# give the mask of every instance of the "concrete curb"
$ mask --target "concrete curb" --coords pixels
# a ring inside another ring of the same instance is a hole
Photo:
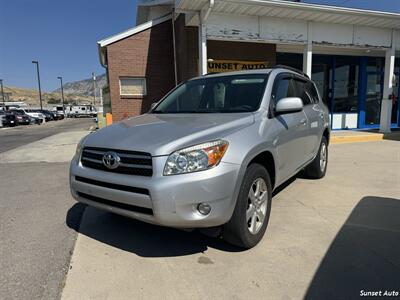
[[[358,134],[340,135],[336,135],[332,134],[330,141],[331,144],[355,143],[362,142],[371,142],[382,141],[386,139],[400,140],[400,132],[395,132],[393,133],[386,134],[382,133],[366,133]]]
[[[334,144],[350,143],[365,142],[379,141],[383,140],[384,136],[383,134],[380,134],[376,133],[378,134],[359,135],[339,136],[332,136],[329,143]]]

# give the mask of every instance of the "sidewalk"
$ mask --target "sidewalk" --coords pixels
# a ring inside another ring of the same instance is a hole
[[[34,163],[41,162],[46,162],[50,163],[55,162],[69,162],[74,155],[77,143],[86,135],[90,133],[90,131],[84,130],[79,131],[74,131],[59,133],[22,146],[16,148],[2,153],[0,153],[0,163],[26,163],[30,162]]]
[[[400,141],[400,130],[394,130],[390,133],[381,133],[376,129],[372,130],[340,130],[331,132],[331,144],[353,143],[358,142],[367,142],[387,140],[395,140]]]
[[[70,214],[80,205],[75,203],[67,215],[67,225],[79,232],[61,300],[89,299],[305,299],[357,298],[361,290],[369,287],[375,290],[397,288],[400,275],[400,225],[398,221],[400,206],[398,179],[399,162],[397,142],[385,141],[365,144],[349,143],[330,147],[330,161],[326,178],[319,180],[296,179],[273,198],[270,222],[264,239],[254,249],[242,251],[219,240],[208,238],[196,232],[187,232],[150,225],[89,207],[85,210],[79,229],[70,225]]]

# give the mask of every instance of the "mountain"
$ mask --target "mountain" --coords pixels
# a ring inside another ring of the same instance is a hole
[[[93,97],[93,82],[92,78],[88,78],[90,79],[85,79],[83,80],[65,83],[63,86],[64,92],[64,94],[70,94],[82,96],[89,96]],[[96,76],[96,97],[99,97],[100,93],[100,89],[101,89],[108,84],[107,83],[106,74],[104,74]],[[57,89],[52,92],[59,93],[60,93],[60,88]]]
[[[64,93],[64,98],[66,103],[93,103],[93,82],[92,78],[66,83],[63,85]],[[38,90],[22,88],[19,87],[5,86],[3,91],[6,95],[7,101],[22,101],[28,104],[28,105],[38,107],[39,105],[39,99]],[[42,92],[43,106],[51,105],[61,103],[61,89],[59,88],[51,92]],[[100,89],[107,85],[107,81],[106,74],[103,74],[96,77],[96,92],[97,102],[100,98]]]
[[[6,101],[20,101],[24,102],[30,106],[39,107],[39,97],[38,90],[33,89],[19,88],[21,87],[4,86],[4,92],[6,96]],[[53,91],[55,92],[42,92],[42,98],[44,106],[61,103],[61,96],[60,92]],[[90,103],[93,101],[93,97],[87,96],[86,95],[68,94],[65,93],[64,98],[66,103]]]

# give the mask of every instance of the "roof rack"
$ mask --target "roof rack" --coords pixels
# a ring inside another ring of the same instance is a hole
[[[281,65],[276,65],[272,67],[272,69],[276,69],[280,68],[290,70],[297,73],[302,75],[308,78],[310,77],[307,74],[300,70],[296,68],[284,65],[279,64]]]

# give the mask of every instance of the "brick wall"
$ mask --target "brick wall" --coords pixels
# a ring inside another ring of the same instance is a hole
[[[198,58],[199,54],[198,47],[198,28],[196,27],[185,26],[185,18],[184,14],[180,14],[175,23],[175,34],[176,48],[177,70],[177,75],[178,83],[180,83],[194,77],[198,76]]]
[[[166,21],[147,30],[143,31],[107,46],[107,56],[108,72],[113,119],[113,121],[118,121],[128,117],[141,114],[149,110],[152,103],[156,102],[175,86],[174,73],[174,66],[172,36],[172,26],[171,21]],[[147,95],[142,97],[120,96],[120,87],[119,78],[124,76],[141,77],[146,77]]]

